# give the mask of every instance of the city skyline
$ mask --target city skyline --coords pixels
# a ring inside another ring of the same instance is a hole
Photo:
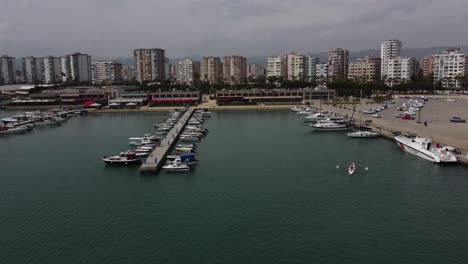
[[[283,2],[275,0],[251,1],[247,0],[229,1],[212,1],[208,0],[167,2],[115,0],[94,1],[88,0],[78,2],[68,1],[46,0],[40,2],[4,0],[0,12],[0,34],[3,38],[0,53],[18,57],[64,54],[80,51],[94,56],[131,57],[131,51],[143,47],[162,47],[168,50],[167,57],[178,58],[209,56],[223,56],[227,54],[240,54],[247,57],[283,54],[293,50],[303,53],[316,53],[340,46],[352,51],[377,48],[383,39],[395,38],[404,41],[406,48],[468,44],[468,28],[458,26],[468,23],[465,13],[468,3],[455,0],[443,2],[416,0],[410,2],[399,0],[390,2],[365,0],[324,2],[312,2],[301,0]],[[143,29],[151,24],[165,26],[156,28],[156,32],[149,34]],[[53,11],[55,16],[43,16]]]

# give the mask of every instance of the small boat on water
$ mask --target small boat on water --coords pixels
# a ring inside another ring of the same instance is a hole
[[[187,154],[182,154],[173,156],[167,157],[168,161],[169,164],[174,163],[182,163],[188,165],[194,165],[198,163],[198,161],[195,157],[196,154],[194,153],[185,153]]]
[[[349,165],[348,170],[349,175],[351,175],[355,172],[356,168],[355,164],[353,163]]]
[[[24,133],[30,130],[30,127],[28,126],[17,126],[19,127],[8,128],[4,128],[0,129],[0,134],[19,134]]]
[[[186,164],[185,164],[178,162],[179,163],[173,162],[175,163],[171,163],[164,166],[161,168],[167,171],[173,172],[188,171],[190,170],[190,167]]]
[[[367,131],[359,131],[347,133],[347,136],[353,138],[376,138],[382,136],[379,133],[366,130]]]
[[[331,123],[319,123],[311,125],[310,126],[316,131],[342,131],[350,129],[344,124],[340,124],[329,122]]]
[[[431,139],[427,138],[418,138],[420,137],[411,138],[403,136],[397,136],[393,138],[395,139],[398,146],[404,151],[424,159],[436,163],[452,163],[457,162],[457,158],[447,149],[438,145],[435,147],[433,147],[433,143]]]
[[[104,162],[108,164],[123,165],[137,164],[141,162],[141,159],[137,156],[135,152],[131,151],[126,151],[128,152],[123,152],[119,154],[121,155],[109,157],[104,156],[102,159]]]
[[[183,134],[180,136],[180,140],[184,142],[195,142],[200,141],[200,138],[193,135]]]

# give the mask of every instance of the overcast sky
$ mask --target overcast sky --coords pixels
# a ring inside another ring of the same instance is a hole
[[[131,57],[134,48],[164,48],[170,58],[196,57],[200,56],[238,54],[248,56],[262,56],[284,53],[292,50],[315,53],[338,47],[347,48],[353,51],[378,48],[382,41],[389,38],[397,38],[403,41],[403,47],[421,47],[468,44],[468,0],[241,0],[30,0],[0,0],[0,53],[18,57],[27,56],[63,55],[77,50],[95,56]]]

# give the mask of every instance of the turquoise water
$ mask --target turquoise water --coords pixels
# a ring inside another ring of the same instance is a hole
[[[382,139],[369,140],[349,139],[342,133],[312,132],[308,127],[300,125],[294,114],[285,111],[215,112],[205,126],[211,133],[199,144],[198,157],[200,163],[193,172],[178,174],[165,173],[140,175],[137,168],[107,168],[99,158],[127,149],[128,138],[150,132],[152,125],[167,116],[163,113],[137,113],[92,115],[72,119],[66,124],[56,128],[36,129],[30,134],[0,138],[1,159],[0,196],[1,219],[0,254],[4,263],[466,263],[468,259],[468,169],[460,166],[439,166],[402,152],[395,143]],[[353,161],[359,168],[353,176],[347,176],[346,166]]]

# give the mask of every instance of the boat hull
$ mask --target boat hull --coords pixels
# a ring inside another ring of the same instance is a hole
[[[398,146],[404,151],[411,154],[432,162],[437,163],[455,163],[458,161],[456,157],[448,152],[442,149],[436,149],[437,153],[424,149],[413,146],[412,141],[405,137],[398,136],[394,138]]]

